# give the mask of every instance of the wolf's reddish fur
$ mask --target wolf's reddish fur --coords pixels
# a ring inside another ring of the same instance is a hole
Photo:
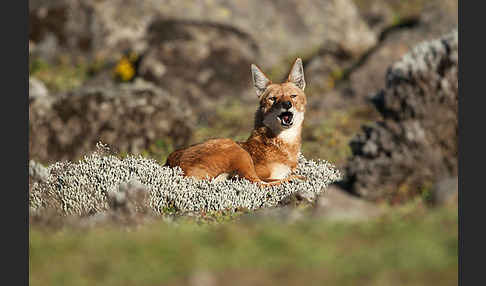
[[[260,69],[252,64],[252,77],[255,88],[260,101],[260,106],[256,112],[254,129],[248,139],[243,142],[236,142],[230,139],[213,139],[181,149],[175,151],[168,156],[166,165],[172,167],[179,166],[184,171],[184,175],[201,179],[214,178],[222,174],[236,174],[253,182],[257,182],[261,184],[276,184],[297,177],[291,174],[297,167],[298,154],[301,148],[301,134],[306,102],[306,97],[304,92],[305,84],[302,63],[298,58],[292,67],[287,81],[280,84],[273,84]]]

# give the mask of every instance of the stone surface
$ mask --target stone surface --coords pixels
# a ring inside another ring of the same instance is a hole
[[[351,195],[344,190],[332,184],[319,198],[313,211],[313,216],[322,217],[331,220],[366,220],[370,218],[378,216],[383,213],[383,209],[380,206]]]
[[[41,164],[33,160],[29,160],[29,180],[32,182],[41,182],[46,181],[49,175],[48,169]]]
[[[34,98],[47,96],[49,93],[49,92],[44,83],[34,77],[29,77],[29,98]]]
[[[107,1],[85,0],[29,0],[29,17],[30,27],[29,38],[38,44],[52,34],[58,46],[93,52],[107,57],[114,52],[130,47],[136,50],[143,50],[147,43],[145,38],[147,29],[152,21],[157,17],[179,21],[191,21],[204,24],[215,24],[230,26],[251,38],[258,47],[261,52],[258,62],[268,69],[285,61],[290,61],[298,55],[309,52],[323,45],[335,43],[351,53],[360,53],[376,43],[375,34],[370,31],[351,0],[290,0],[277,2],[269,0],[232,1],[228,0],[204,1],[192,2],[170,0],[162,2],[154,0],[117,0]]]
[[[457,143],[458,121],[457,113],[458,93],[458,32],[454,31],[436,40],[420,44],[388,69],[386,80],[386,88],[375,95],[372,100],[375,107],[384,119],[372,125],[363,126],[363,131],[349,143],[353,154],[346,166],[346,179],[347,187],[351,192],[372,200],[388,197],[398,200],[409,195],[416,194],[423,187],[433,182],[440,176],[457,175]]]
[[[188,144],[191,137],[195,122],[191,109],[176,98],[171,96],[165,91],[147,82],[139,81],[133,84],[129,84],[94,86],[86,86],[72,92],[32,99],[29,104],[29,157],[44,163],[50,163],[61,160],[76,160],[93,150],[97,142],[101,141],[111,145],[115,151],[137,154],[147,149],[159,139],[164,140],[176,147]]]
[[[227,97],[238,97],[246,90],[250,90],[250,65],[255,62],[258,54],[258,48],[250,37],[229,26],[213,24],[159,19],[150,25],[148,35],[150,44],[140,62],[139,73],[144,79],[155,83],[180,97],[180,100],[188,101],[193,106],[203,107],[210,104],[212,100]]]
[[[454,177],[450,177],[442,179],[437,182],[432,189],[431,194],[431,200],[434,205],[438,205],[457,204],[458,202],[458,176]]]
[[[366,104],[368,99],[377,91],[385,87],[385,79],[387,68],[402,57],[418,44],[424,41],[431,41],[449,32],[458,25],[458,12],[457,1],[449,0],[416,1],[412,3],[400,3],[400,1],[378,1],[356,0],[358,9],[371,28],[376,34],[378,40],[376,44],[357,58],[341,49],[339,46],[327,45],[314,57],[309,60],[306,67],[306,79],[313,93],[321,95],[326,103],[323,108],[333,109],[360,104]]]

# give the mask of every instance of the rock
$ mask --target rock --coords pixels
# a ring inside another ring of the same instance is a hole
[[[372,125],[363,127],[363,132],[357,135],[350,143],[352,155],[345,167],[347,189],[367,199],[374,200],[382,198],[389,198],[396,201],[417,194],[421,187],[441,176],[457,175],[457,135],[458,121],[457,114],[458,92],[458,31],[454,31],[436,40],[420,44],[389,68],[386,77],[386,88],[377,93],[371,100],[384,119]]]
[[[249,72],[250,66],[255,61],[258,54],[258,50],[253,41],[249,36],[229,26],[213,24],[159,19],[150,25],[148,37],[151,43],[141,59],[139,70],[140,76],[146,80],[151,81],[186,100],[193,106],[202,107],[209,104],[212,100],[227,97],[241,96],[242,92],[251,88]]]
[[[313,211],[313,216],[321,217],[332,220],[364,220],[378,216],[383,213],[383,209],[379,206],[359,198],[351,195],[344,190],[334,185],[328,187],[325,193],[320,196]]]
[[[386,0],[354,0],[360,15],[373,31],[379,33],[388,27],[400,24],[410,19],[419,18],[423,21],[431,23],[431,18],[435,18],[436,24],[433,29],[441,29],[445,28],[451,30],[446,26],[453,21],[457,26],[458,14],[458,2],[454,0],[442,0],[414,1]]]
[[[47,96],[49,94],[48,90],[44,84],[44,83],[37,79],[37,78],[30,76],[29,77],[29,98],[34,98]]]
[[[251,213],[248,213],[242,216],[243,219],[249,222],[260,222],[263,220],[270,220],[276,222],[293,224],[308,218],[307,214],[306,209],[301,208],[294,206],[287,205],[285,206],[280,206],[278,207],[261,209]]]
[[[433,40],[449,32],[458,25],[457,7],[455,14],[450,12],[444,2],[450,3],[450,0],[440,1],[431,1],[415,18],[407,19],[391,28],[384,30],[381,35],[382,39],[374,50],[369,55],[364,63],[353,70],[349,77],[349,85],[344,85],[342,88],[350,90],[352,95],[358,99],[366,100],[378,90],[385,88],[383,79],[385,78],[388,67],[399,60],[415,46],[422,42]]]
[[[149,210],[148,203],[149,193],[149,189],[145,186],[138,180],[135,177],[130,180],[131,181],[119,183],[118,190],[110,191],[109,190],[107,198],[108,204],[113,211],[117,211],[122,212],[129,215],[137,213],[147,213]]]
[[[129,47],[138,50],[143,49],[145,29],[155,13],[154,6],[164,6],[150,1],[107,1],[85,0],[29,0],[29,39],[39,44],[47,40],[55,39],[57,48],[56,52],[63,50],[72,53],[79,53],[108,57]]]
[[[97,142],[101,141],[111,146],[118,152],[126,152],[134,154],[139,154],[160,139],[164,140],[176,147],[187,145],[192,135],[195,120],[189,107],[165,91],[151,84],[140,80],[132,84],[93,86],[85,86],[74,91],[54,96],[31,98],[29,106],[29,157],[44,163],[50,163],[61,160],[76,160],[93,150]]]
[[[253,39],[261,52],[257,62],[267,68],[280,64],[286,66],[298,55],[311,52],[322,46],[334,43],[351,53],[360,53],[375,44],[376,37],[362,20],[352,0],[291,0],[277,3],[271,0],[229,1],[231,0],[189,2],[179,1],[165,1],[163,5],[154,0],[117,0],[107,1],[85,0],[29,0],[29,38],[37,43],[42,41],[48,33],[56,36],[61,47],[95,53],[106,56],[130,47],[135,50],[140,51],[146,48],[146,31],[152,20],[158,17],[178,21],[189,21],[196,23],[230,26]]]
[[[455,177],[451,177],[439,180],[432,189],[431,194],[431,201],[434,205],[438,205],[457,204],[458,200],[458,178],[456,175]]]
[[[41,182],[46,181],[49,175],[48,169],[41,164],[33,160],[29,160],[29,179],[33,181],[37,181]]]
[[[322,50],[320,54],[310,59],[306,67],[306,80],[314,93],[324,93],[326,103],[325,108],[332,109],[360,104],[364,104],[378,90],[385,88],[383,80],[386,74],[387,68],[402,57],[415,46],[421,42],[435,39],[450,31],[458,25],[458,12],[457,1],[449,0],[434,0],[421,3],[409,3],[403,4],[398,1],[374,1],[360,0],[356,2],[361,15],[365,19],[376,34],[377,44],[356,58],[335,46],[325,46],[326,50]]]

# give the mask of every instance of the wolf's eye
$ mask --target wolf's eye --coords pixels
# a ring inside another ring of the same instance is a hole
[[[298,96],[296,94],[292,94],[291,97],[292,98],[294,98]]]
[[[271,101],[275,101],[276,99],[276,97],[270,97],[269,100]]]

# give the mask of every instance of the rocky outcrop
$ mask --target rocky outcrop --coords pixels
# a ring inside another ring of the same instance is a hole
[[[456,30],[439,39],[421,44],[416,47],[399,61],[390,67],[386,76],[386,87],[374,96],[372,100],[375,107],[384,119],[376,124],[363,127],[363,132],[357,135],[351,142],[352,156],[346,165],[346,185],[351,192],[371,200],[388,197],[397,200],[415,194],[423,187],[433,184],[439,177],[456,175],[458,166],[457,161],[457,143],[458,121],[457,113],[458,93],[458,32]]]
[[[457,24],[458,10],[458,1],[454,0],[415,0],[411,1],[391,0],[353,0],[361,16],[371,29],[379,33],[388,27],[405,22],[409,19],[420,18],[420,21],[430,23],[433,21],[437,23],[434,27],[428,27],[428,31],[444,29],[451,23]]]
[[[163,5],[160,1],[146,0],[115,0],[111,1],[79,0],[29,0],[29,39],[38,44],[49,38],[58,46],[95,53],[101,56],[110,56],[115,51],[120,51],[129,47],[138,51],[145,49],[147,42],[146,35],[147,29],[154,19],[159,18],[167,20],[183,21],[230,26],[237,30],[250,36],[262,52],[257,62],[267,68],[280,64],[289,65],[287,61],[291,61],[298,55],[312,51],[321,46],[335,43],[350,53],[360,53],[373,46],[376,40],[375,34],[370,31],[351,0],[328,0],[324,1],[310,0],[292,0],[275,2],[271,0],[234,1],[228,0],[188,2],[184,1],[164,1]]]
[[[69,93],[34,98],[30,98],[29,111],[29,158],[45,163],[49,163],[61,160],[73,160],[81,158],[93,149],[97,142],[102,141],[111,145],[116,151],[138,154],[160,139],[168,141],[176,147],[188,144],[191,137],[195,120],[190,109],[176,98],[171,96],[165,91],[147,82],[138,81],[133,84],[109,85],[84,87]]]
[[[375,49],[371,50],[362,63],[355,66],[349,76],[349,82],[341,87],[350,91],[352,96],[358,99],[365,99],[379,90],[385,88],[383,79],[389,66],[398,61],[410,50],[421,42],[434,40],[449,32],[458,25],[457,7],[454,14],[451,2],[456,2],[456,6],[458,1],[443,0],[437,1],[429,1],[420,14],[412,14],[398,23],[390,26],[386,28],[380,33],[379,42]]]
[[[106,1],[84,0],[29,0],[29,39],[36,44],[34,55],[39,55],[44,58],[52,57],[55,53],[63,50],[72,53],[81,53],[94,56],[107,57],[115,52],[120,52],[128,48],[143,49],[143,38],[147,26],[154,14],[154,6],[161,6],[158,2],[146,1]]]
[[[400,59],[412,48],[421,42],[433,40],[450,31],[458,25],[457,1],[447,0],[416,1],[412,3],[400,1],[379,1],[356,0],[358,10],[363,18],[377,35],[377,44],[356,58],[342,50],[337,46],[328,45],[308,61],[306,68],[306,79],[310,88],[315,92],[324,94],[326,103],[325,107],[330,109],[359,104],[366,104],[366,100],[377,91],[385,87],[384,78],[388,67]]]
[[[254,41],[248,34],[242,33],[230,26],[189,21],[179,21],[159,19],[150,25],[148,35],[150,46],[145,52],[140,62],[138,74],[146,80],[151,81],[177,95],[181,100],[188,101],[191,105],[201,107],[210,103],[212,99],[219,99],[224,97],[241,96],[242,91],[250,89],[250,65],[255,62],[258,55],[258,47]]]

